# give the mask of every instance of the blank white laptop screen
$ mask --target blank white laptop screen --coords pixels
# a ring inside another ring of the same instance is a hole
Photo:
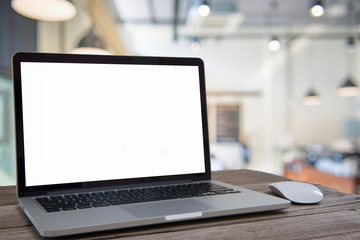
[[[205,168],[198,67],[190,66],[109,64],[22,62],[21,66],[24,132],[25,174],[26,186],[33,186],[93,181],[198,173],[205,173]]]

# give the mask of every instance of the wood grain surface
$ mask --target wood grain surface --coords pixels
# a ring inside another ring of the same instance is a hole
[[[299,205],[293,204],[290,208],[279,211],[224,217],[209,219],[134,228],[123,230],[118,230],[87,234],[57,239],[166,239],[193,239],[197,240],[206,239],[274,239],[278,240],[285,239],[360,239],[360,195],[345,194],[321,185],[317,185],[324,193],[324,200],[318,204],[310,205]],[[0,240],[15,239],[42,239],[17,205],[16,192],[15,186],[0,187]],[[270,183],[287,180],[286,178],[262,172],[247,170],[233,170],[213,172],[213,179],[273,195],[266,185]]]

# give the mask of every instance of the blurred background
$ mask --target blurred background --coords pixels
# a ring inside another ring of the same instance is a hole
[[[207,91],[209,130],[213,170],[248,168],[333,187],[343,192],[360,193],[360,101],[358,85],[360,78],[359,62],[360,12],[360,0],[210,0],[206,1],[190,0],[40,0],[6,0],[0,3],[0,185],[15,185],[15,147],[11,66],[11,56],[18,51],[72,53],[92,53],[126,55],[201,57],[205,63]]]

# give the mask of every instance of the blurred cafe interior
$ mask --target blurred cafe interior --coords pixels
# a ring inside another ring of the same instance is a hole
[[[360,74],[360,25],[360,0],[206,0],[57,0],[5,0],[0,2],[0,185],[15,185],[15,146],[11,62],[12,55],[19,51],[69,53],[193,57],[201,57],[205,62],[209,131],[213,171],[246,168],[285,176],[293,179],[326,185],[347,193],[360,193],[360,98],[359,94]]]

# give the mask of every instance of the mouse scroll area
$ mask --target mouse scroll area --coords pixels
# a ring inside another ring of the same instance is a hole
[[[302,204],[314,204],[320,202],[323,198],[323,194],[320,189],[313,185],[309,183],[293,181],[287,181],[283,182],[279,182],[270,184],[268,186],[275,194],[279,196],[287,199],[293,202],[293,203]]]

